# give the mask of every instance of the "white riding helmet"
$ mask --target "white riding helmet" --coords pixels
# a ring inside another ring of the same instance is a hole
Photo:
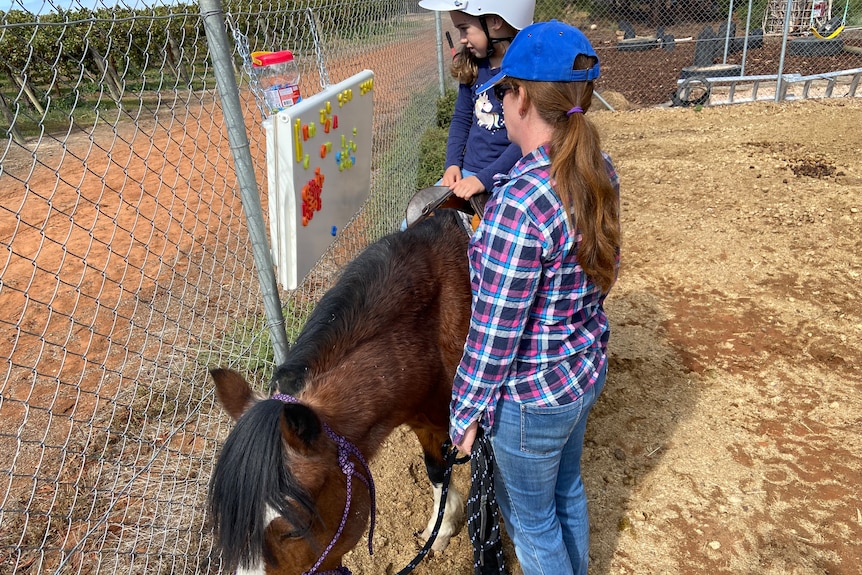
[[[473,16],[483,16],[493,14],[500,16],[515,29],[520,30],[533,23],[535,0],[421,0],[418,5],[425,9],[435,11],[460,11]]]

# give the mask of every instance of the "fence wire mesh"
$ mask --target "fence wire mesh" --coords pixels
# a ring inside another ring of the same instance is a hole
[[[2,143],[0,155],[0,353],[4,366],[0,383],[0,571],[10,573],[217,573],[203,506],[211,466],[230,423],[215,404],[207,367],[233,367],[256,376],[259,387],[273,366],[267,324],[198,4],[163,2],[74,2],[15,0],[0,20]],[[342,265],[370,241],[395,228],[416,182],[419,135],[433,123],[441,78],[437,67],[440,48],[433,15],[406,1],[250,0],[223,2],[227,28],[252,51],[291,48],[300,64],[302,93],[311,94],[369,67],[376,73],[372,191],[366,206],[297,290],[281,295],[289,341]],[[842,4],[765,1],[735,5],[709,0],[634,2],[538,1],[536,19],[556,18],[580,26],[594,42],[603,65],[598,89],[618,108],[668,103],[685,75],[709,76],[714,66],[737,66],[735,75],[776,74],[830,74],[862,68],[862,2]],[[266,203],[265,146],[261,113],[239,50],[233,56],[262,201]],[[831,96],[848,95],[853,74]],[[827,22],[842,30],[828,39]],[[453,86],[444,69],[442,84]],[[457,36],[444,16],[443,27]]]

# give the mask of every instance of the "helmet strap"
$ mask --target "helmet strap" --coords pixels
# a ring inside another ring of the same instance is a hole
[[[514,37],[496,38],[492,38],[490,35],[488,25],[487,27],[486,17],[483,15],[479,17],[480,23],[488,41],[487,53],[486,57],[491,57],[495,52],[494,45],[498,43],[505,42],[510,42],[514,40]]]
[[[488,41],[488,45],[486,57],[492,56],[494,52],[494,40],[491,38],[487,24],[485,15],[480,15],[479,18],[480,23]]]

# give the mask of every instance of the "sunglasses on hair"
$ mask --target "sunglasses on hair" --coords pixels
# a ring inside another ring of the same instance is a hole
[[[507,92],[514,89],[512,85],[508,84],[498,84],[493,87],[495,96],[501,103],[504,97]]]

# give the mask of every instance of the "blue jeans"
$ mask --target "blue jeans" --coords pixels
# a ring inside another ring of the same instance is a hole
[[[496,461],[495,476],[496,498],[509,535],[513,542],[524,575],[586,575],[589,556],[589,525],[586,496],[582,481],[580,464],[587,417],[604,385],[608,366],[606,362],[598,381],[575,402],[559,407],[538,407],[501,399],[496,407],[495,421],[490,437]]]

